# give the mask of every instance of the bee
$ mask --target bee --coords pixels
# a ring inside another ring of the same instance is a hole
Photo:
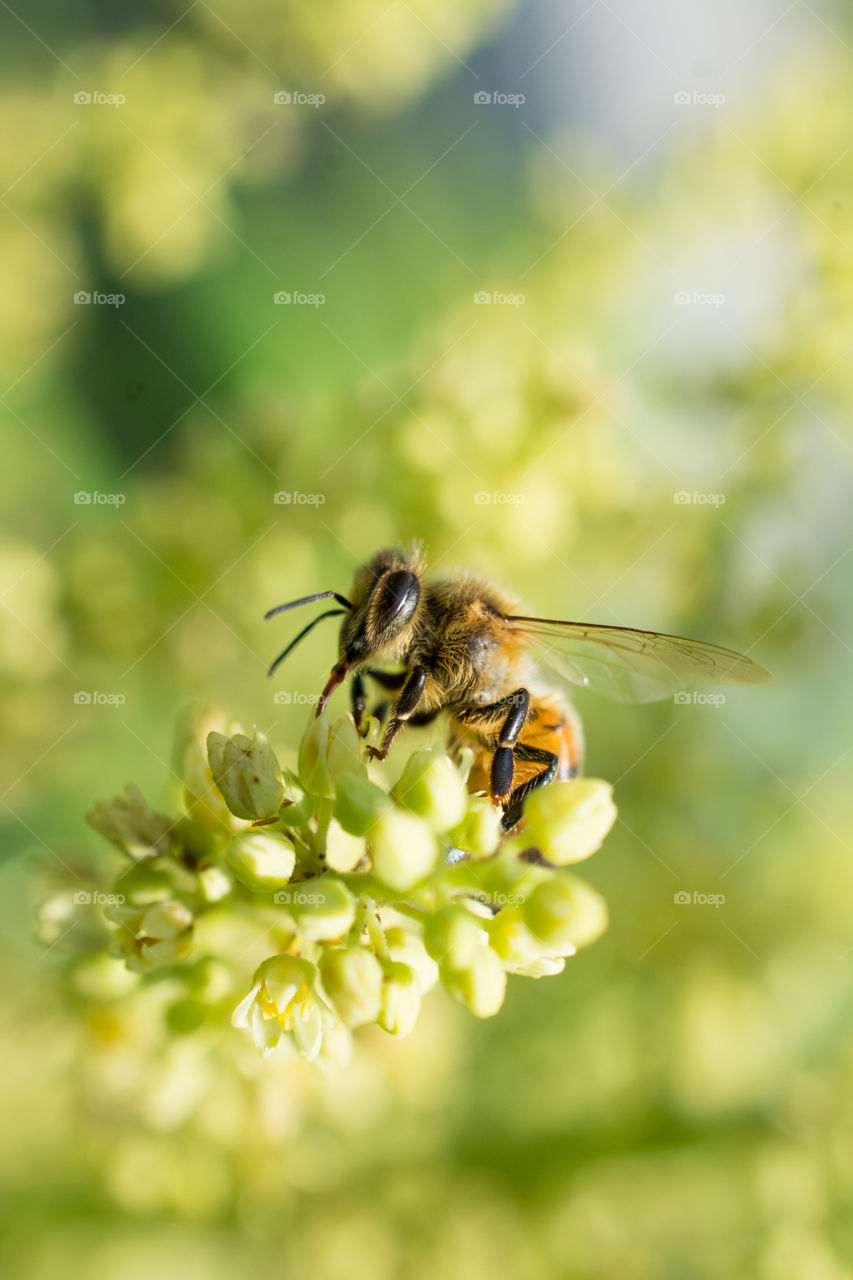
[[[295,637],[270,666],[269,675],[316,624],[328,616],[342,616],[338,658],[318,700],[318,716],[334,690],[350,676],[351,705],[356,727],[363,733],[368,680],[395,696],[380,745],[367,748],[374,758],[384,760],[403,727],[427,724],[443,712],[450,718],[452,748],[472,747],[474,758],[467,785],[472,792],[486,791],[503,810],[502,825],[506,832],[519,822],[526,797],[537,788],[579,775],[583,760],[583,737],[579,718],[564,694],[542,680],[537,664],[543,663],[572,683],[626,702],[656,701],[697,682],[756,686],[772,679],[769,674],[750,658],[714,644],[625,627],[544,619],[518,613],[514,599],[490,582],[468,573],[434,579],[427,576],[422,550],[383,549],[356,571],[348,597],[327,590],[270,609],[267,618],[304,604],[332,597],[339,606],[322,612]]]

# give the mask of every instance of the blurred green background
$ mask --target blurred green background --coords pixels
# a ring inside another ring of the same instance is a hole
[[[4,497],[0,538],[5,1112],[0,1177],[10,1276],[126,1279],[247,1275],[405,1277],[835,1280],[853,1276],[853,860],[850,499],[853,393],[853,31],[845,5],[620,3],[514,4],[509,0],[148,1],[123,10],[92,0],[3,5],[0,154],[3,290],[0,311]],[[581,695],[590,772],[615,782],[621,822],[585,872],[610,902],[611,930],[554,980],[513,981],[501,1016],[479,1024],[437,991],[408,1041],[365,1034],[351,1070],[328,1081],[304,1065],[263,1063],[229,1026],[215,1039],[167,1033],[160,1008],[98,1002],[75,967],[76,936],[32,943],[33,900],[105,856],[82,819],[92,802],[135,780],[155,806],[171,804],[173,724],[186,705],[211,702],[269,733],[286,758],[333,658],[334,635],[319,630],[287,663],[276,703],[264,668],[296,627],[260,622],[268,606],[317,589],[346,590],[354,566],[382,543],[423,537],[437,570],[466,565],[496,577],[538,613],[682,632],[744,649],[774,671],[772,688],[729,692],[725,702],[623,708]]]

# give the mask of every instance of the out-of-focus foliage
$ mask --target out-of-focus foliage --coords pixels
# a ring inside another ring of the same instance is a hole
[[[270,5],[158,6],[93,27],[92,9],[47,7],[26,17],[56,58],[15,21],[2,94],[4,463],[7,480],[0,559],[3,737],[5,1052],[10,1109],[0,1166],[3,1224],[18,1275],[229,1277],[259,1267],[299,1275],[454,1276],[843,1280],[853,1274],[850,1078],[853,1067],[853,880],[850,788],[851,466],[851,55],[829,34],[776,73],[752,101],[729,101],[701,130],[669,135],[654,165],[620,181],[625,166],[595,152],[591,193],[572,173],[592,146],[585,137],[473,106],[470,64],[501,16],[494,5]],[[296,741],[333,656],[333,635],[317,630],[290,658],[273,693],[264,667],[295,630],[259,619],[277,601],[348,583],[355,564],[381,543],[423,537],[438,568],[464,564],[492,574],[539,613],[674,630],[749,649],[777,678],[774,688],[636,710],[582,698],[590,771],[615,780],[621,820],[589,876],[610,904],[611,930],[553,981],[515,984],[499,1019],[476,1023],[445,999],[428,997],[416,1031],[400,1044],[369,1027],[349,1069],[327,1081],[299,1062],[264,1061],[229,1027],[202,1037],[164,1019],[167,985],[124,1003],[119,966],[83,968],[68,991],[65,954],[83,941],[60,915],[52,940],[31,946],[31,898],[105,866],[82,812],[132,779],[163,809],[174,713],[196,699],[231,706],[277,740]],[[125,93],[124,105],[74,104],[78,92]],[[123,305],[74,304],[79,291],[126,295]],[[326,296],[321,305],[273,303],[276,291]],[[327,102],[275,104],[273,93],[298,90]],[[523,303],[475,303],[476,292],[524,296]]]

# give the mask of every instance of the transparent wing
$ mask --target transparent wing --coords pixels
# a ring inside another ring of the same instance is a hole
[[[667,697],[687,686],[699,683],[717,683],[748,686],[766,683],[772,679],[766,670],[745,656],[717,645],[659,633],[612,626],[565,622],[516,615],[507,619],[547,664],[571,682],[621,702],[648,702]]]

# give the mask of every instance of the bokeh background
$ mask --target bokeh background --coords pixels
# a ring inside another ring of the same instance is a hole
[[[125,9],[87,0],[2,5],[0,369],[4,484],[1,574],[4,1108],[0,1208],[11,1276],[126,1280],[266,1275],[430,1280],[499,1275],[580,1280],[842,1280],[853,1275],[853,831],[851,712],[853,297],[853,22],[841,3],[587,0],[329,0],[149,0]],[[132,778],[156,806],[171,804],[173,725],[186,706],[213,703],[269,732],[286,760],[334,653],[334,635],[319,630],[290,660],[275,701],[264,668],[295,628],[260,622],[266,607],[312,590],[346,587],[355,564],[384,542],[423,537],[437,570],[468,565],[495,576],[539,613],[683,632],[742,648],[774,671],[772,688],[728,692],[726,701],[620,708],[580,694],[591,772],[615,782],[621,822],[585,873],[610,901],[611,930],[554,980],[514,980],[500,1017],[479,1024],[437,991],[408,1041],[365,1033],[351,1069],[330,1080],[302,1065],[263,1063],[231,1028],[179,1034],[156,999],[127,1008],[85,966],[85,925],[31,937],[37,900],[108,858],[82,815]]]

